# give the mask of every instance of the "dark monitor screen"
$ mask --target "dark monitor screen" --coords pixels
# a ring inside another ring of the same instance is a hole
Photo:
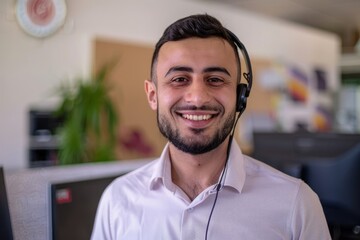
[[[3,240],[12,240],[13,238],[12,227],[11,223],[10,214],[7,196],[7,192],[6,190],[4,172],[2,167],[0,167],[0,239]]]
[[[97,209],[98,203],[104,190],[118,175],[114,176],[103,177],[85,180],[51,184],[51,208],[52,230],[52,239],[57,240],[75,240],[90,239]]]
[[[253,132],[253,149],[252,156],[255,158],[281,170],[288,167],[305,163],[314,159],[322,160],[321,159],[326,160],[330,158],[334,158],[342,154],[356,146],[360,141],[360,134],[340,133],[325,133],[316,132],[318,133],[302,132],[287,133],[275,132]]]

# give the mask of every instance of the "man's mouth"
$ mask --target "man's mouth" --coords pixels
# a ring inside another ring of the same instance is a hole
[[[180,108],[175,109],[175,113],[183,119],[186,120],[187,124],[196,124],[191,126],[203,127],[210,123],[212,119],[216,118],[221,113],[221,109],[214,107],[202,107],[198,108],[194,107],[184,107]]]
[[[214,116],[215,115],[208,114],[200,115],[186,114],[182,114],[182,117],[189,120],[196,121],[201,121],[208,120]]]

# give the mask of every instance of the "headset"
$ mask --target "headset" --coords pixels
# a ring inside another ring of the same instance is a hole
[[[241,52],[245,62],[247,72],[244,72],[242,75],[247,82],[247,84],[240,81],[237,85],[236,111],[238,115],[235,121],[231,132],[227,149],[227,153],[223,171],[218,182],[216,186],[216,193],[212,208],[209,216],[206,228],[205,236],[205,240],[207,240],[208,232],[211,219],[218,197],[219,192],[222,186],[222,184],[227,167],[229,156],[231,146],[233,137],[238,120],[246,108],[247,104],[247,98],[249,97],[252,86],[253,75],[252,74],[252,69],[249,55],[245,47],[235,34],[229,30],[225,28],[225,30],[230,37],[232,41]],[[240,70],[241,68],[240,54],[239,58]]]
[[[225,30],[228,34],[233,42],[240,50],[243,56],[247,70],[248,71],[243,73],[243,76],[247,82],[247,84],[243,83],[238,83],[237,88],[237,94],[236,111],[240,113],[241,114],[243,113],[246,107],[247,103],[247,98],[249,97],[252,86],[253,75],[252,74],[252,70],[250,58],[246,49],[244,45],[238,38],[234,33],[227,29],[225,29]]]

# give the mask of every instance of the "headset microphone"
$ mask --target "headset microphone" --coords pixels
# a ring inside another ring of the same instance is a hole
[[[235,45],[239,48],[242,53],[246,65],[247,71],[242,74],[248,84],[242,83],[238,83],[236,91],[237,95],[236,104],[236,112],[238,112],[238,116],[236,118],[230,135],[228,144],[227,149],[226,158],[223,171],[217,184],[215,189],[216,193],[212,208],[209,216],[206,228],[205,236],[205,240],[207,240],[209,226],[212,215],[217,201],[219,192],[221,188],[224,177],[227,167],[233,137],[237,123],[241,115],[244,111],[246,107],[247,103],[247,97],[249,97],[252,86],[252,82],[253,78],[251,65],[250,58],[245,47],[235,34],[229,30],[225,29],[228,34]],[[240,58],[239,63],[240,65]]]

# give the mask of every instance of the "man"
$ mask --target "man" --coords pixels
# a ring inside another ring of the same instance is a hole
[[[163,239],[167,240],[182,239],[188,240],[201,239],[214,239],[277,240],[281,239],[328,240],[330,236],[318,197],[304,182],[286,175],[260,162],[242,154],[236,142],[232,140],[231,132],[235,125],[237,102],[237,87],[241,77],[238,51],[230,31],[224,28],[218,20],[205,14],[191,16],[178,20],[167,28],[156,46],[153,57],[151,71],[151,80],[145,80],[145,89],[150,107],[157,112],[158,126],[161,132],[169,141],[160,158],[143,167],[116,180],[106,189],[99,204],[93,232],[92,239]]]

